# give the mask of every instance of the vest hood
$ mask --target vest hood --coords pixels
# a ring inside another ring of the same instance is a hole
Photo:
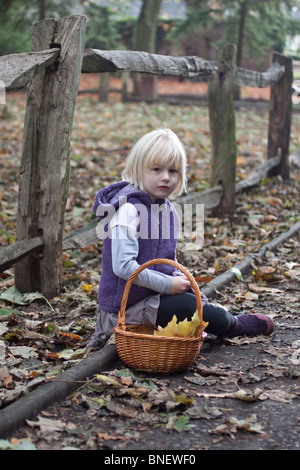
[[[97,211],[100,206],[103,210],[107,206],[113,206],[116,210],[123,204],[127,202],[127,198],[134,197],[141,201],[143,204],[148,205],[152,203],[151,199],[149,195],[143,192],[132,184],[126,181],[119,181],[121,182],[114,183],[106,187],[101,189],[96,195],[93,207],[93,212],[98,216]],[[103,212],[101,209],[101,216]],[[163,202],[164,200],[159,201]]]

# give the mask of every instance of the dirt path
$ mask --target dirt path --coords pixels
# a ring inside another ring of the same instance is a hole
[[[107,371],[87,383],[61,403],[52,406],[39,414],[38,419],[30,422],[10,438],[29,439],[39,449],[57,449],[68,448],[108,450],[168,450],[175,451],[220,450],[234,449],[245,450],[299,450],[299,420],[300,416],[299,313],[299,243],[299,236],[284,244],[274,255],[278,266],[283,268],[272,278],[259,282],[256,275],[235,283],[218,297],[218,301],[224,303],[235,301],[236,310],[245,314],[254,310],[271,315],[276,323],[276,332],[270,337],[242,338],[221,341],[211,335],[206,339],[198,359],[189,369],[180,374],[154,375],[128,370],[124,364],[117,362],[111,370]]]

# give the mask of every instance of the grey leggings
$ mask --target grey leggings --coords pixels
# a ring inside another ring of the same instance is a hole
[[[197,308],[196,299],[194,294],[188,292],[183,294],[167,295],[160,297],[160,305],[158,311],[156,324],[165,327],[169,321],[173,318],[173,314],[177,316],[178,321],[182,321],[186,318],[191,319]],[[227,334],[235,324],[235,319],[233,315],[223,308],[208,303],[203,306],[203,320],[210,323],[209,324],[205,331],[220,337],[226,336]]]

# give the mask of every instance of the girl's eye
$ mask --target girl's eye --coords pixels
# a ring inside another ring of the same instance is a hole
[[[156,167],[152,168],[152,171],[158,173],[160,173],[162,170],[163,169],[159,167]],[[168,170],[170,174],[176,174],[179,172],[175,169],[170,169]]]

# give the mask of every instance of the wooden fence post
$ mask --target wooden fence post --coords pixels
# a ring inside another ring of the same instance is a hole
[[[289,179],[289,145],[291,128],[292,106],[293,63],[291,58],[276,52],[273,52],[273,63],[277,62],[284,68],[285,72],[279,81],[271,85],[271,95],[269,113],[268,148],[268,158],[272,158],[279,154],[281,158],[280,164],[269,172],[269,176],[281,175],[284,180]]]
[[[100,73],[99,82],[99,83],[98,102],[107,102],[108,100],[108,94],[109,86],[110,74],[106,73]]]
[[[217,60],[225,64],[226,70],[214,74],[208,81],[208,90],[209,112],[212,151],[211,164],[211,187],[222,185],[224,193],[219,207],[216,212],[216,216],[227,216],[231,219],[234,213],[235,201],[236,156],[237,158],[235,121],[234,100],[233,96],[234,88],[234,72],[235,66],[236,46],[232,44],[228,44],[219,47],[216,52]]]
[[[122,102],[126,102],[128,99],[129,90],[130,78],[130,72],[123,72],[122,75]]]
[[[64,221],[65,206],[69,185],[69,167],[70,144],[74,110],[78,88],[83,54],[86,17],[81,14],[57,20],[51,19],[42,20],[34,25],[32,43],[32,51],[44,50],[53,47],[60,47],[60,55],[56,63],[46,69],[33,79],[28,89],[21,164],[17,224],[17,241],[43,236],[44,247],[41,252],[31,254],[15,265],[15,285],[22,292],[41,291],[46,297],[51,298],[60,292],[62,285],[62,240]]]

